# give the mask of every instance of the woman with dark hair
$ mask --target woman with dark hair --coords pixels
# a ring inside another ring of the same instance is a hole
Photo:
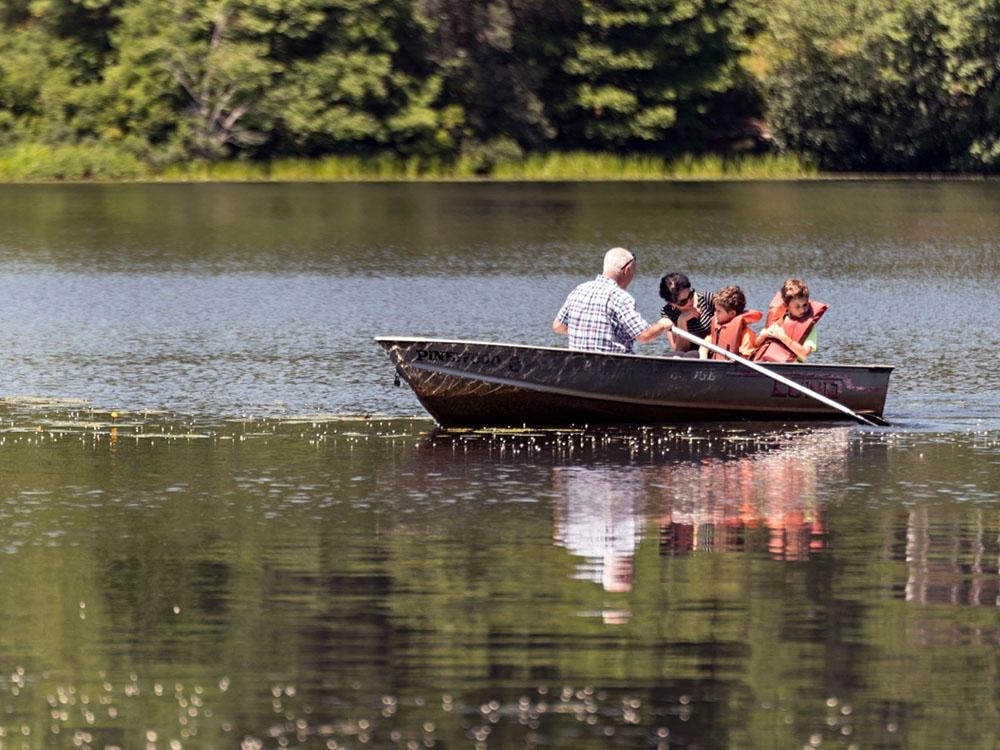
[[[659,294],[665,301],[661,315],[670,319],[674,325],[700,338],[707,338],[711,330],[711,320],[714,314],[714,294],[694,291],[687,276],[681,273],[668,273],[660,279]],[[666,332],[674,351],[683,353],[692,349],[692,344],[671,331]]]

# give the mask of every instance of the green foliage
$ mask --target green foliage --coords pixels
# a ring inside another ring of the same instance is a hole
[[[67,144],[53,145],[25,142],[0,149],[0,180],[19,181],[46,180],[83,180],[96,179],[111,180],[134,179],[148,174],[148,168],[135,157],[109,145],[93,142],[83,142],[72,145]]]
[[[457,169],[458,173],[463,174],[488,175],[498,168],[517,164],[523,159],[523,152],[517,142],[508,137],[498,137],[486,143],[469,142],[464,145]]]
[[[721,104],[722,97],[738,87],[738,59],[743,41],[738,33],[741,21],[731,3],[719,0],[581,0],[579,26],[562,67],[567,92],[558,105],[563,130],[575,144],[598,148],[643,147],[676,150],[702,145],[705,139],[704,125]]]
[[[346,149],[394,147],[402,153],[413,152],[431,153],[452,147],[449,132],[454,114],[435,106],[441,87],[441,79],[424,69],[412,57],[408,44],[420,36],[412,4],[398,0],[350,0],[334,5],[315,3],[313,27],[301,29],[301,39],[284,49],[289,58],[282,64],[269,105],[273,127],[293,150],[314,154]]]
[[[120,11],[121,25],[115,38],[122,57],[111,71],[110,80],[121,88],[122,129],[144,126],[152,144],[176,141],[185,154],[207,158],[227,155],[233,147],[248,147],[263,141],[263,136],[247,124],[258,113],[275,66],[267,57],[268,48],[265,34],[272,21],[258,4],[241,0],[219,0],[207,4],[193,0],[136,0]]]
[[[796,152],[814,154],[825,168],[873,171],[935,170],[996,168],[1000,120],[996,62],[1000,57],[1000,45],[994,32],[1000,19],[1000,4],[983,0],[959,0],[955,2],[864,0],[847,4],[818,5],[802,0],[779,0],[770,16],[762,48],[770,120],[782,145]]]
[[[967,150],[958,158],[958,166],[965,169],[1000,171],[1000,36],[996,33],[1000,25],[1000,0],[960,0],[953,8],[951,18],[953,56],[951,60],[949,85],[958,106],[966,115],[965,122],[969,144]]]
[[[606,174],[613,162],[626,174],[684,174],[682,154],[701,160],[695,172],[729,174],[739,153],[765,151],[771,132],[780,155],[832,170],[999,170],[1000,157],[1000,0],[860,0],[822,5],[806,0],[509,0],[54,0],[0,1],[0,147],[91,147],[139,163],[148,171],[205,174],[208,162],[235,161],[232,172],[269,175],[273,164],[317,160],[317,173],[467,176],[557,172]],[[609,153],[656,155],[644,165]],[[54,165],[52,173],[100,174]]]
[[[427,58],[442,77],[441,103],[455,107],[464,114],[455,143],[466,137],[483,142],[499,136],[510,137],[523,146],[538,147],[552,140],[557,134],[548,102],[554,75],[571,42],[566,30],[573,28],[579,0],[418,0],[419,17],[427,36]]]
[[[52,0],[18,7],[14,2],[5,6],[6,13],[0,15],[8,25],[0,28],[0,143],[21,140],[41,140],[49,142],[64,142],[99,136],[100,113],[104,105],[101,75],[109,55],[106,43],[106,7],[97,3],[93,9],[73,3]]]

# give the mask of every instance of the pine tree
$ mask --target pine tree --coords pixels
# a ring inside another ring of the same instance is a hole
[[[738,56],[742,42],[738,34],[738,19],[729,0],[580,0],[580,27],[562,68],[567,93],[557,107],[561,128],[576,144],[599,148],[637,148],[654,146],[697,147],[704,134],[704,120],[711,115],[714,100],[737,86]]]

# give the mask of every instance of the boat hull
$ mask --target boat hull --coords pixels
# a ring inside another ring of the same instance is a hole
[[[559,348],[470,341],[380,337],[375,341],[382,346],[424,407],[439,424],[446,427],[609,424],[747,420],[843,420],[846,415],[735,362],[588,352]],[[771,364],[772,370],[863,415],[882,415],[892,367],[877,365]]]

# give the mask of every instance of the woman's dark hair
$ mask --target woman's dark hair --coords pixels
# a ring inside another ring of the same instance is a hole
[[[659,296],[666,301],[670,303],[675,303],[681,291],[692,288],[690,282],[687,276],[681,273],[668,273],[661,278],[659,288]]]

